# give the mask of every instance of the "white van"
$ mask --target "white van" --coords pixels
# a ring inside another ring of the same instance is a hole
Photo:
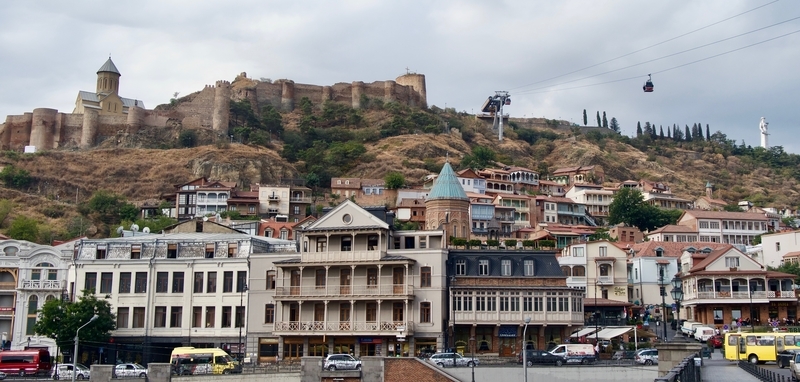
[[[585,364],[594,363],[597,359],[594,350],[594,345],[590,344],[562,344],[549,351],[550,353],[564,358],[565,363],[578,363]]]
[[[680,330],[685,336],[692,337],[694,334],[694,328],[702,326],[707,326],[704,324],[699,322],[691,321],[685,321],[682,325]]]
[[[706,342],[712,337],[716,334],[715,329],[707,326],[700,326],[693,328],[695,329],[694,336],[695,339],[701,342]]]

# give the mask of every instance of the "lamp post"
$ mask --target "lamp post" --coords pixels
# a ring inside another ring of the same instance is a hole
[[[671,281],[672,288],[671,292],[671,296],[675,302],[676,308],[676,318],[680,323],[680,304],[683,299],[684,295],[682,287],[682,281],[678,273],[674,277]],[[677,329],[673,338],[672,342],[685,342],[685,338],[679,335],[680,331]]]
[[[659,278],[660,284],[660,294],[662,298],[661,315],[661,319],[663,327],[664,325],[663,332],[663,338],[666,343],[667,339],[666,314],[666,306],[665,302],[666,292],[665,286],[666,284],[664,279],[665,271],[665,265],[661,265],[660,268]]]
[[[754,332],[753,327],[754,322],[753,313],[753,304],[752,299],[753,289],[752,285],[748,279],[749,298],[750,302],[749,309],[750,310],[749,317],[750,324],[751,328],[751,332]]]
[[[238,359],[241,366],[242,358],[242,328],[244,324],[245,318],[245,314],[243,306],[243,296],[244,292],[248,289],[246,282],[240,289],[240,300],[239,311],[240,315],[238,324],[239,328],[239,334],[237,350],[238,355]]]
[[[475,337],[471,337],[469,338],[469,342],[471,349],[471,357],[473,361],[472,363],[471,361],[472,382],[475,382],[475,378],[474,371],[475,364],[474,360],[475,342],[476,341]]]
[[[527,340],[526,334],[528,325],[532,319],[530,317],[526,317],[524,320],[525,325],[523,332],[523,344],[522,348],[523,356],[523,382],[527,382],[527,353],[526,338]]]
[[[455,325],[456,321],[455,316],[455,306],[453,306],[452,328],[452,347],[453,367],[456,367],[456,355],[457,351],[456,344],[456,329]],[[449,279],[450,281],[450,290],[452,295],[453,284],[454,285],[456,281],[456,277],[452,274]]]
[[[79,347],[79,331],[100,317],[95,313],[90,320],[81,326],[76,330],[76,334],[74,340],[73,366],[72,369],[72,382],[75,382],[76,378],[77,370],[77,362]]]

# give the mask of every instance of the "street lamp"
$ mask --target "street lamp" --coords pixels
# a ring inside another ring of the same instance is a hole
[[[238,354],[238,359],[241,365],[242,359],[242,328],[244,324],[245,319],[245,315],[243,305],[243,296],[244,292],[248,289],[246,282],[240,289],[240,294],[239,317],[239,324],[238,322],[239,330],[239,334],[237,350]]]
[[[527,339],[526,335],[528,324],[530,323],[531,319],[530,317],[526,317],[524,320],[525,326],[524,325],[523,336],[523,344],[522,348],[523,356],[523,373],[524,377],[522,381],[527,382],[527,352],[526,339]]]
[[[682,281],[678,273],[674,277],[671,281],[672,288],[671,292],[671,296],[675,302],[676,310],[676,317],[680,323],[680,306],[683,299],[684,295],[682,287]],[[679,335],[680,330],[676,330],[674,337],[672,341],[675,342],[684,342],[685,339]]]
[[[475,378],[474,371],[475,364],[474,360],[475,358],[474,353],[475,347],[474,349],[476,339],[474,338],[476,337],[471,337],[469,338],[469,342],[471,349],[471,357],[473,361],[471,363],[472,378],[472,382],[475,382]]]
[[[94,314],[90,320],[81,326],[76,330],[76,334],[74,340],[74,346],[72,374],[72,382],[75,382],[76,378],[77,370],[77,362],[79,347],[79,332],[80,330],[99,318],[98,314]]]
[[[659,277],[660,285],[660,294],[662,298],[661,315],[661,319],[663,327],[664,325],[663,332],[664,334],[663,339],[666,343],[667,339],[666,314],[666,305],[665,303],[666,291],[665,287],[666,283],[664,279],[666,266],[661,264],[660,269]]]
[[[749,280],[748,282],[749,296],[750,303],[749,310],[750,308],[749,319],[751,328],[751,332],[754,332],[753,327],[754,318],[753,317],[753,303],[752,301],[753,287]]]

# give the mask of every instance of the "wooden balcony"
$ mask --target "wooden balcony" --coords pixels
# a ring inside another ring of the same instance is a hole
[[[274,324],[273,334],[290,335],[334,335],[338,334],[345,335],[355,334],[362,335],[390,335],[394,336],[400,333],[404,335],[414,335],[413,322],[365,322],[361,321],[349,322],[301,321],[279,321]]]
[[[729,291],[698,291],[700,292],[686,294],[685,300],[694,299],[737,299],[741,300],[750,299],[751,295],[746,291],[737,291],[733,292]],[[787,298],[794,299],[796,298],[794,290],[783,290],[779,291],[752,291],[752,299],[770,299]]]
[[[348,263],[355,262],[378,261],[383,257],[384,253],[379,250],[363,250],[361,251],[339,251],[317,252],[302,252],[301,257],[303,262],[331,262]]]
[[[414,287],[410,284],[387,284],[385,285],[331,285],[319,287],[315,286],[290,287],[277,287],[275,293],[275,297],[284,300],[312,299],[327,298],[354,298],[363,297],[372,299],[376,298],[403,299],[414,297]]]
[[[17,287],[16,283],[14,282],[0,282],[0,291],[15,291]]]
[[[0,307],[0,317],[12,317],[14,316],[15,308],[13,307]]]

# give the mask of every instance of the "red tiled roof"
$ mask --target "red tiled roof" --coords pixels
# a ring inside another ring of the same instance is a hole
[[[800,251],[792,251],[794,252],[789,252],[783,255],[782,258],[796,257],[800,256]]]
[[[632,244],[629,249],[635,250],[635,257],[656,257],[656,249],[663,249],[663,257],[679,257],[687,248],[693,248],[700,250],[707,248],[713,250],[730,245],[726,244],[705,242],[674,242],[652,241],[647,241],[645,242]]]
[[[650,232],[648,235],[658,233],[697,233],[697,231],[691,229],[691,227],[676,225],[667,225]]]

